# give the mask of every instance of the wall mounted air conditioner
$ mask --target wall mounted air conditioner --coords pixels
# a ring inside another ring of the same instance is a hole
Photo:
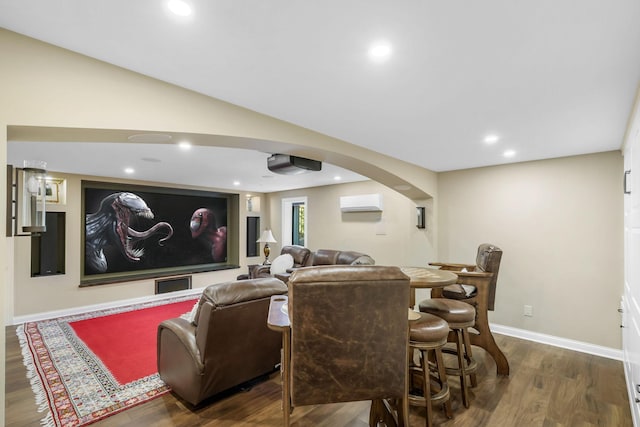
[[[382,211],[382,196],[379,194],[369,194],[367,195],[345,196],[340,196],[340,208],[342,212],[369,212]]]

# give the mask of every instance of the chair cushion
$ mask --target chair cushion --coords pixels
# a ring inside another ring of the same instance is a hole
[[[443,319],[449,323],[451,328],[459,327],[464,324],[470,324],[471,327],[475,322],[475,308],[471,305],[461,301],[457,301],[443,298],[436,298],[434,299],[429,299],[419,302],[419,308],[420,312],[429,313],[437,316]]]
[[[477,294],[477,290],[475,286],[460,284],[452,284],[444,287],[442,291],[444,297],[452,299],[462,300],[473,297]]]
[[[340,252],[336,250],[324,249],[320,249],[313,253],[312,266],[327,265],[334,265],[338,264],[337,259]]]
[[[275,258],[273,262],[271,263],[270,272],[273,276],[285,273],[288,269],[292,268],[294,264],[294,260],[291,254],[282,254]]]
[[[429,313],[420,313],[420,318],[414,321],[410,322],[410,341],[428,343],[437,343],[442,341],[446,342],[449,331],[449,325],[444,319]]]

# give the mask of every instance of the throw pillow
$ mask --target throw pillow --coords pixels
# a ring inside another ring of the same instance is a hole
[[[275,258],[271,265],[270,270],[271,275],[284,274],[286,270],[292,268],[294,262],[293,257],[289,254],[282,254]]]

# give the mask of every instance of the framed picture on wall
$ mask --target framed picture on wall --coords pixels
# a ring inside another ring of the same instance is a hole
[[[56,204],[61,202],[61,196],[64,180],[62,179],[47,179],[45,185],[45,197],[46,203],[54,203]]]

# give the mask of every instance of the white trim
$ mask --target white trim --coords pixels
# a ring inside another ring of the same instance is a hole
[[[530,331],[496,324],[491,324],[490,329],[496,333],[554,346],[590,354],[603,357],[623,361],[623,354],[622,350],[602,346],[579,341]]]
[[[191,295],[198,295],[202,293],[205,288],[199,288],[153,295],[109,302],[105,303],[83,306],[26,315],[18,316],[13,317],[11,325],[16,325],[28,322],[40,321],[44,320],[102,310],[110,309],[128,305],[138,304]]]
[[[630,410],[632,417],[633,426],[640,426],[640,417],[637,405],[635,403],[636,398],[634,389],[633,384],[633,380],[631,377],[631,373],[627,363],[625,361],[624,366],[624,370],[627,387],[626,387],[629,400]]]

